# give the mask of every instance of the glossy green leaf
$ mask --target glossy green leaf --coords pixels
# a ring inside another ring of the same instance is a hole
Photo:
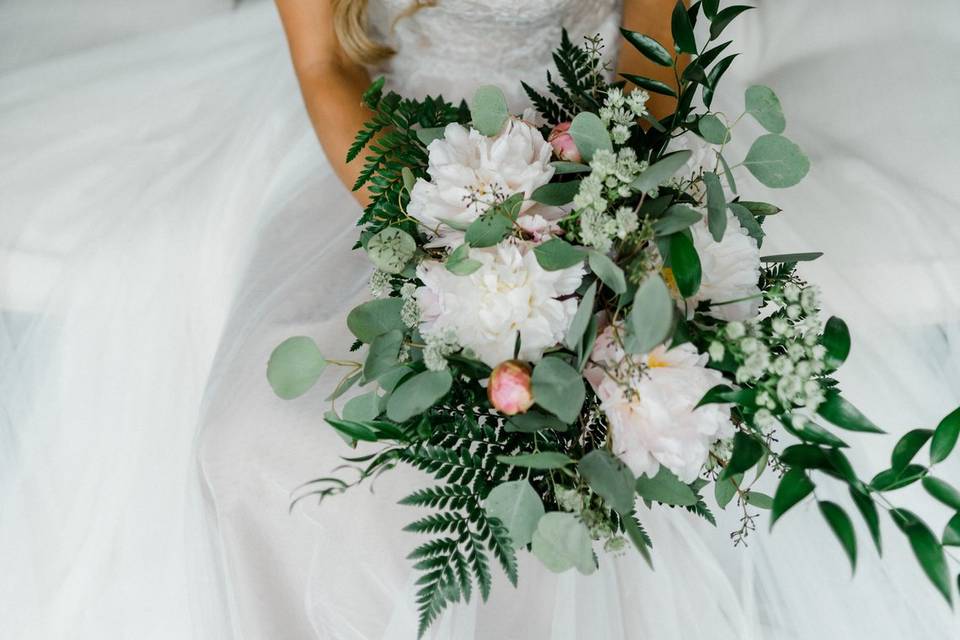
[[[850,403],[839,394],[840,393],[828,393],[824,402],[819,405],[817,413],[835,425],[846,430],[875,433],[886,433],[875,425]]]
[[[659,275],[651,275],[637,289],[631,310],[627,318],[627,330],[624,345],[628,353],[645,354],[664,342],[672,333],[675,305],[664,282]]]
[[[730,190],[734,195],[738,193],[736,182],[731,168],[724,157],[721,153],[716,153],[719,159],[723,170],[723,174]]]
[[[368,343],[372,342],[374,338],[395,329],[402,330],[406,328],[401,319],[401,311],[403,304],[403,300],[399,298],[387,298],[385,299],[371,300],[356,307],[350,311],[347,317],[347,325],[349,329],[361,342]]]
[[[674,8],[671,19],[671,30],[675,45],[680,52],[694,54],[698,53],[693,27],[685,5],[683,0],[678,0]]]
[[[851,519],[841,507],[835,503],[828,501],[819,501],[820,511],[841,544],[850,561],[852,570],[856,569],[857,551],[856,537]]]
[[[542,502],[539,496],[526,479],[500,483],[491,490],[484,502],[484,508],[488,517],[497,518],[506,528],[515,549],[524,547],[531,542],[533,534],[545,510]]]
[[[596,114],[589,112],[581,112],[575,116],[568,131],[575,143],[584,161],[589,162],[596,151],[601,150],[612,151],[612,143],[607,130],[603,123]]]
[[[851,339],[849,330],[845,322],[837,316],[831,316],[825,325],[823,334],[820,339],[820,343],[826,348],[826,365],[832,369],[837,369],[847,360],[851,347]]]
[[[667,209],[660,218],[653,223],[653,229],[657,236],[666,236],[681,231],[702,220],[702,214],[684,204],[674,204]]]
[[[601,449],[595,449],[582,458],[578,464],[579,473],[586,479],[592,490],[621,515],[626,515],[633,511],[635,499],[634,488],[635,480],[631,471],[620,461],[605,450]]]
[[[733,20],[743,12],[755,8],[751,6],[739,5],[723,8],[725,9],[718,11],[711,21],[710,32],[710,40],[716,39]]]
[[[765,134],[756,139],[750,148],[742,164],[765,186],[772,188],[786,188],[798,184],[808,173],[810,166],[809,160],[799,147],[789,139],[779,134]]]
[[[899,471],[906,467],[914,458],[920,450],[932,436],[934,432],[930,429],[915,429],[902,436],[895,446],[891,455],[891,469]]]
[[[727,204],[727,208],[734,214],[741,228],[745,230],[749,236],[756,240],[758,247],[762,246],[765,233],[753,214],[747,209],[737,202],[732,202]]]
[[[912,513],[903,509],[895,509],[890,512],[896,525],[906,534],[917,559],[927,576],[948,602],[952,605],[952,592],[950,576],[944,551],[938,539],[922,520]]]
[[[930,451],[931,463],[935,464],[946,459],[952,451],[955,446],[960,435],[960,407],[945,417],[939,424],[935,431],[931,442]]]
[[[469,253],[470,247],[469,243],[463,243],[454,250],[448,257],[444,264],[445,268],[452,273],[463,276],[472,274],[482,266],[482,262],[469,257]]]
[[[942,544],[950,546],[960,546],[960,513],[956,513],[948,522],[945,528],[942,538]]]
[[[751,468],[759,461],[763,454],[764,448],[757,438],[749,435],[739,430],[734,436],[733,449],[731,456],[720,476],[721,479],[728,478],[736,474],[745,472]]]
[[[775,134],[780,134],[785,130],[786,124],[780,101],[774,92],[769,87],[762,85],[755,85],[748,88],[745,93],[746,112],[750,114],[756,121],[768,131]]]
[[[532,537],[532,552],[549,570],[559,573],[575,567],[581,574],[591,574],[597,569],[592,548],[592,541],[588,529],[573,513],[549,512],[542,517]]]
[[[702,96],[704,104],[707,108],[710,108],[715,91],[720,79],[727,70],[734,60],[739,54],[733,54],[720,60],[711,70],[708,75],[708,85],[703,87],[702,92]]]
[[[581,248],[573,245],[559,238],[553,238],[533,248],[535,257],[542,268],[548,271],[553,271],[567,268],[583,262],[586,257],[586,252]]]
[[[661,81],[646,77],[627,73],[623,73],[622,76],[639,87],[651,92],[672,97],[676,97],[676,92],[673,87]]]
[[[267,367],[267,378],[275,394],[284,399],[296,398],[310,389],[316,382],[328,364],[313,339],[305,336],[297,336],[289,338],[276,347],[270,356]]]
[[[404,188],[409,194],[412,190],[416,182],[416,178],[412,172],[409,167],[404,166],[401,170],[401,175],[403,183]]]
[[[807,252],[805,253],[800,253],[780,254],[764,256],[760,258],[761,262],[774,263],[807,262],[815,260],[823,256],[823,252]]]
[[[789,466],[793,466],[808,469],[819,469],[832,467],[822,448],[818,446],[810,444],[802,444],[800,445],[792,445],[786,448],[781,454],[781,461]]]
[[[947,481],[929,475],[922,478],[922,485],[931,496],[956,511],[960,511],[960,492]]]
[[[719,0],[703,0],[702,5],[704,13],[708,18],[712,20],[716,15],[718,11],[719,5]]]
[[[539,203],[552,206],[561,206],[570,203],[579,190],[580,184],[580,180],[573,180],[564,182],[553,182],[543,185],[535,190],[531,195],[532,200]]]
[[[514,466],[544,470],[547,469],[557,469],[574,463],[575,461],[564,454],[557,452],[548,451],[528,454],[516,455],[512,456],[504,455],[497,456],[497,460],[502,463]]]
[[[593,282],[588,288],[584,294],[580,302],[576,313],[571,321],[566,334],[564,342],[567,347],[572,350],[578,345],[582,338],[594,313],[594,307],[597,288],[597,283]]]
[[[622,28],[620,30],[625,39],[642,54],[651,61],[663,66],[669,67],[673,66],[674,60],[669,50],[651,37]]]
[[[626,280],[623,271],[605,254],[595,250],[589,253],[588,261],[591,271],[609,288],[615,293],[619,295],[625,293],[627,289]]]
[[[802,440],[831,447],[847,447],[848,445],[842,440],[821,426],[807,419],[801,418],[784,424],[785,428]]]
[[[738,204],[744,207],[756,216],[764,216],[775,215],[783,210],[772,204],[764,202],[754,201],[739,200]]]
[[[376,337],[370,345],[363,369],[365,380],[373,380],[398,365],[398,356],[403,340],[403,332],[395,329]]]
[[[771,511],[771,527],[785,513],[813,492],[815,486],[803,468],[795,467],[789,470],[781,479],[777,487],[773,500]]]
[[[632,182],[631,187],[639,192],[648,192],[658,187],[675,175],[677,171],[683,167],[691,156],[690,150],[681,150],[665,156],[655,163],[651,165],[636,179]]]
[[[485,85],[477,88],[469,104],[472,122],[475,129],[485,136],[494,136],[499,134],[505,122],[509,116],[509,112],[505,96],[497,86]]]
[[[899,470],[889,469],[879,473],[870,481],[870,487],[877,491],[883,492],[897,490],[913,483],[925,476],[928,470],[923,465],[915,464],[909,464]]]
[[[851,497],[862,516],[866,524],[874,543],[878,553],[882,555],[881,533],[877,508],[871,497],[866,493],[851,486],[849,489]]]
[[[730,131],[724,123],[716,115],[708,114],[701,117],[698,123],[698,128],[700,136],[705,140],[713,144],[724,144],[730,141],[731,137]]]
[[[682,296],[688,298],[696,294],[700,287],[702,276],[702,269],[700,259],[693,242],[687,234],[676,233],[670,236],[670,259],[671,269],[678,289]]]
[[[579,415],[586,395],[583,379],[580,373],[563,360],[557,357],[546,357],[535,366],[532,376],[532,385],[535,402],[541,407],[552,413],[562,420],[568,423],[573,423]]]
[[[707,192],[708,228],[715,242],[721,242],[727,227],[726,199],[718,176],[712,172],[704,172],[703,179]]]
[[[388,417],[395,422],[402,423],[414,416],[421,414],[442,399],[449,391],[453,381],[451,373],[447,370],[440,371],[424,371],[413,376],[402,383],[391,395],[387,404],[386,411]]]
[[[645,474],[637,478],[635,484],[635,490],[642,499],[678,506],[693,506],[698,502],[698,498],[693,490],[668,469],[661,464],[658,473],[651,478]]]

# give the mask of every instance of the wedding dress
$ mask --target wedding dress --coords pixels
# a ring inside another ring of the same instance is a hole
[[[143,37],[0,76],[0,486],[0,638],[414,638],[415,588],[405,555],[419,540],[400,528],[421,513],[395,502],[418,484],[418,474],[402,468],[346,495],[289,509],[294,488],[332,470],[350,450],[322,420],[334,375],[293,403],[274,398],[263,375],[271,348],[289,335],[311,335],[331,358],[344,355],[351,341],[343,322],[346,311],[367,296],[368,262],[352,251],[359,209],[323,159],[306,119],[273,9],[256,5],[179,31]],[[823,1],[764,5],[729,31],[746,53],[729,71],[714,107],[739,115],[743,88],[755,82],[773,85],[786,104],[790,131],[814,159],[810,177],[796,189],[770,194],[750,180],[751,196],[780,204],[786,212],[770,222],[769,252],[818,249],[828,254],[803,272],[822,285],[829,310],[847,318],[855,334],[854,351],[840,378],[849,397],[894,433],[929,425],[960,402],[960,241],[957,132],[951,107],[960,101],[953,62],[960,45],[957,7],[940,2],[914,13],[894,2],[887,13]],[[724,533],[736,528],[736,514],[719,514],[718,528],[677,509],[640,513],[655,543],[654,572],[634,554],[601,557],[600,572],[554,575],[522,553],[519,589],[497,578],[489,603],[454,606],[427,635],[438,639],[688,639],[955,638],[960,626],[920,573],[899,533],[886,520],[884,559],[878,560],[861,528],[858,574],[851,581],[842,554],[813,505],[751,535],[749,549],[734,549]],[[519,80],[540,84],[561,28],[614,41],[619,9],[616,0],[446,0],[393,23],[406,0],[371,0],[371,26],[399,51],[383,71],[393,89],[408,95],[468,96],[477,82],[500,84],[516,110],[524,106]],[[893,438],[854,438],[863,475],[880,470]],[[908,491],[902,499],[939,529],[943,524]],[[731,158],[753,138],[737,132]],[[917,118],[920,95],[938,96]],[[957,480],[957,463],[943,473]]]

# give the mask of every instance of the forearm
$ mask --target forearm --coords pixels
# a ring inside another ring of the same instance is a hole
[[[671,25],[671,16],[676,0],[625,0],[624,4],[622,24],[624,28],[647,35],[657,40],[672,53],[675,53]],[[639,75],[663,82],[676,89],[677,85],[674,68],[656,64],[646,58],[633,47],[622,40],[620,50],[617,71]],[[662,118],[674,112],[676,105],[676,99],[668,96],[651,93],[648,108],[654,117]],[[678,69],[682,69],[686,56],[682,56],[678,62]]]
[[[361,96],[370,81],[365,70],[358,65],[331,62],[315,64],[306,69],[298,69],[298,76],[305,104],[317,136],[331,165],[347,187],[352,188],[362,167],[362,155],[349,163],[344,159],[356,133],[372,113],[362,105]],[[366,188],[355,193],[360,202],[365,205],[370,198]]]

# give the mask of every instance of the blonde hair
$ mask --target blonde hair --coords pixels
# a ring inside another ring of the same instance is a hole
[[[363,64],[374,64],[392,56],[395,52],[392,48],[371,38],[367,26],[367,10],[368,0],[332,0],[334,28],[336,35],[343,50],[352,61]],[[434,6],[438,0],[415,0],[393,20],[393,24],[403,18],[408,17],[426,6]]]

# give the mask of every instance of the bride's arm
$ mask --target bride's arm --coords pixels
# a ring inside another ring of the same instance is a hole
[[[318,138],[332,166],[348,188],[352,186],[361,169],[361,160],[357,159],[349,164],[345,162],[346,153],[356,133],[371,113],[361,105],[361,95],[369,84],[369,77],[364,67],[350,60],[341,47],[334,32],[331,0],[275,0],[287,38],[293,63],[307,109]],[[369,197],[365,190],[355,195],[365,205]]]
[[[626,28],[653,37],[670,51],[674,52],[674,42],[671,29],[671,15],[677,0],[624,0],[622,25]],[[620,55],[617,71],[640,75],[664,82],[675,89],[676,83],[673,69],[655,64],[647,59],[634,48],[625,42],[621,42]],[[647,107],[655,117],[662,118],[672,113],[676,105],[676,99],[651,92]]]

